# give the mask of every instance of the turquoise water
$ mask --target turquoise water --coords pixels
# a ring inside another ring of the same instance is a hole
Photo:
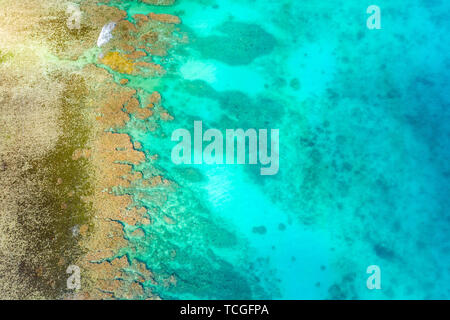
[[[130,78],[129,86],[138,89],[142,97],[156,90],[162,93],[164,107],[175,117],[172,122],[157,122],[155,131],[144,130],[134,118],[123,131],[142,144],[148,158],[155,154],[159,157],[136,168],[148,178],[159,174],[173,183],[169,186],[130,189],[136,204],[148,208],[152,222],[145,230],[145,237],[134,237],[129,226],[129,257],[145,262],[155,275],[155,282],[144,285],[165,299],[403,299],[450,298],[450,286],[449,139],[450,135],[449,40],[448,3],[441,1],[380,1],[382,30],[368,30],[366,9],[371,3],[352,1],[180,0],[172,7],[156,7],[133,1],[112,3],[130,14],[155,12],[176,14],[184,21],[178,32],[188,34],[189,43],[176,46],[162,63],[169,72],[165,77],[157,79]],[[174,144],[169,137],[177,127],[192,130],[194,120],[202,120],[205,129],[263,128],[280,130],[280,169],[276,176],[260,176],[258,165],[174,165],[169,157]],[[368,290],[366,268],[377,264],[381,270],[381,290]],[[167,284],[171,276],[176,276],[176,285]]]

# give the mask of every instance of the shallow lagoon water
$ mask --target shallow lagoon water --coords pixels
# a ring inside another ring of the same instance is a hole
[[[366,5],[356,0],[343,4],[332,1],[247,1],[227,0],[205,1],[181,0],[171,7],[157,7],[131,1],[116,5],[132,14],[153,12],[178,14],[183,22],[179,31],[187,33],[190,41],[173,49],[163,63],[169,73],[162,79],[130,78],[129,86],[150,93],[155,90],[162,92],[164,105],[174,117],[173,121],[164,123],[154,132],[141,131],[135,119],[124,130],[142,144],[148,156],[158,154],[159,158],[137,168],[147,177],[160,174],[178,185],[173,189],[156,188],[132,191],[136,202],[151,209],[153,225],[146,227],[144,238],[130,236],[130,255],[146,263],[155,275],[156,284],[146,283],[163,298],[233,299],[369,299],[446,298],[450,297],[449,192],[449,75],[448,8],[444,1],[409,1],[407,9],[402,1],[378,1],[382,11],[382,30],[367,30]],[[259,166],[207,165],[177,166],[170,160],[172,131],[178,128],[192,129],[194,120],[202,120],[205,128],[280,129],[280,170],[276,176],[260,176]],[[368,290],[366,268],[378,264],[382,274],[382,290]],[[176,277],[176,285],[166,284],[171,275]]]

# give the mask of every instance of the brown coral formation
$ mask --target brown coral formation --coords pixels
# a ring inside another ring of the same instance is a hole
[[[142,298],[144,293],[142,286],[135,281],[133,277],[125,276],[123,269],[133,270],[133,266],[128,263],[126,256],[115,258],[115,254],[128,245],[124,235],[122,223],[133,226],[147,223],[146,210],[141,208],[132,207],[132,199],[127,195],[118,195],[114,193],[114,188],[127,188],[134,182],[142,180],[142,174],[132,171],[132,166],[140,163],[146,159],[142,152],[135,150],[128,135],[108,131],[109,129],[122,127],[128,119],[128,112],[142,110],[137,99],[135,90],[124,88],[116,84],[106,71],[89,65],[83,70],[85,74],[90,76],[88,81],[91,85],[88,89],[87,95],[93,99],[88,103],[96,115],[95,122],[96,129],[89,144],[89,159],[93,166],[95,180],[93,194],[84,200],[92,203],[94,215],[91,223],[93,232],[83,240],[83,246],[89,254],[80,258],[77,263],[83,270],[86,279],[83,283],[83,293],[77,297],[96,299],[121,298],[129,299],[134,298]],[[88,154],[77,150],[77,154]]]
[[[160,14],[150,13],[149,15],[150,19],[158,21],[165,23],[174,24],[180,24],[181,22],[181,20],[176,16],[168,14]]]
[[[148,13],[148,15],[139,14],[135,15],[136,25],[125,18],[118,21],[116,26],[112,33],[114,38],[104,47],[105,55],[100,61],[102,63],[121,73],[149,76],[161,75],[165,72],[161,66],[152,62],[151,56],[163,56],[167,55],[168,50],[172,47],[174,42],[178,42],[185,41],[185,39],[175,39],[172,35],[176,29],[176,25],[181,22],[179,18],[173,15]],[[171,38],[171,42],[166,40]]]
[[[152,110],[153,105],[142,108],[141,108],[138,100],[137,99],[133,99],[129,101],[130,102],[126,105],[126,109],[129,114],[133,114],[136,118],[143,120],[150,118],[153,114]]]
[[[141,0],[142,2],[155,5],[167,6],[172,5],[174,4],[175,0]]]

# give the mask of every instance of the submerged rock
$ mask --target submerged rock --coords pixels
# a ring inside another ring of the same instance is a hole
[[[267,230],[265,226],[261,226],[257,227],[254,227],[252,231],[255,233],[260,234],[266,234]]]

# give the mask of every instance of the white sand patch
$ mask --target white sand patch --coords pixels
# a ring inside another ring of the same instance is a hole
[[[180,67],[180,73],[184,79],[193,81],[194,80],[202,80],[209,83],[213,83],[216,82],[216,68],[214,64],[210,63],[201,62],[201,61],[190,60]]]

